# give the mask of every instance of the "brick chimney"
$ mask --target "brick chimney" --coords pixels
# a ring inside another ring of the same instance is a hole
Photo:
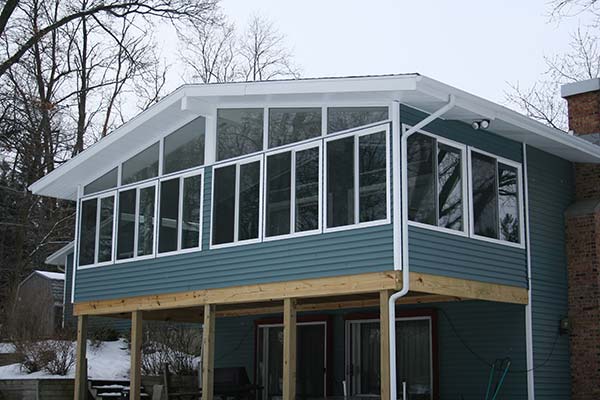
[[[568,284],[570,335],[571,386],[573,400],[585,400],[600,399],[600,165],[577,163],[575,167],[575,203],[565,212],[566,224],[566,248],[568,263]],[[593,143],[600,144],[600,79],[593,79],[564,85],[561,88],[561,96],[567,100],[569,128],[574,134]]]

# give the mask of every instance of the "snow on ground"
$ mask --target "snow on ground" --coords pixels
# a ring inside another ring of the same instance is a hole
[[[112,342],[103,342],[98,348],[92,347],[88,341],[87,355],[88,361],[88,377],[92,379],[109,380],[129,379],[129,369],[130,357],[126,342],[122,339]],[[68,375],[64,376],[51,375],[42,371],[28,374],[20,369],[20,364],[12,364],[0,367],[0,379],[35,379],[39,378],[48,379],[56,379],[73,378],[75,371],[74,365],[70,370]],[[8,344],[0,344],[1,346]]]

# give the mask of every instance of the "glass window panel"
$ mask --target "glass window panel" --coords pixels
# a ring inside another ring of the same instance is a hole
[[[123,185],[140,181],[158,176],[159,148],[159,143],[157,142],[126,161],[122,165],[122,176],[121,183]]]
[[[161,253],[177,250],[178,245],[179,215],[179,178],[176,178],[168,180],[162,181],[160,191],[160,209],[159,232],[159,240],[158,251]]]
[[[388,107],[330,107],[327,111],[327,117],[328,133],[333,133],[381,121],[388,119]]]
[[[102,191],[117,187],[118,173],[118,168],[116,167],[110,171],[93,181],[84,187],[84,193],[85,195]]]
[[[402,320],[396,322],[396,352],[397,368],[396,375],[397,387],[398,393],[402,393],[402,382],[406,382],[407,386],[407,400],[428,400],[432,399],[432,387],[431,342],[430,323],[428,319],[420,319],[418,320]]]
[[[115,196],[111,196],[100,199],[100,216],[99,237],[98,258],[98,262],[106,262],[112,260],[113,238],[114,207]]]
[[[235,196],[236,166],[234,165],[218,168],[214,170],[214,191],[213,198],[214,202],[213,211],[213,215],[212,238],[213,244],[229,243],[234,241],[235,207]]]
[[[496,162],[494,158],[476,152],[472,152],[472,177],[474,232],[475,234],[492,238],[498,238],[498,204],[496,174]]]
[[[463,230],[463,194],[462,189],[463,185],[462,180],[462,156],[461,150],[439,143],[438,144],[438,208],[439,206],[438,215],[439,215],[438,226],[456,230]]]
[[[365,222],[386,219],[387,213],[386,163],[386,140],[385,131],[359,137],[359,222]]]
[[[183,185],[182,225],[182,234],[181,247],[185,249],[198,247],[200,242],[200,223],[201,207],[202,175],[196,175],[184,178]]]
[[[295,231],[300,232],[318,229],[319,224],[319,147],[309,148],[295,153],[296,160],[295,173]]]
[[[92,199],[81,202],[81,214],[79,246],[79,265],[86,265],[93,264],[95,261],[96,225],[97,221],[97,198]]]
[[[164,138],[163,174],[174,172],[202,165],[204,164],[205,132],[205,117],[199,117]]]
[[[271,108],[269,111],[269,148],[275,147],[300,141],[311,138],[317,137],[321,135],[321,108]]]
[[[239,178],[239,212],[238,241],[258,238],[259,230],[259,206],[260,184],[260,162],[257,161],[246,164],[240,165]]]
[[[355,223],[354,202],[354,195],[355,191],[354,178],[354,137],[347,137],[347,138],[331,141],[327,143],[327,227],[334,227],[347,225]]]
[[[219,109],[217,113],[217,161],[240,156],[256,152],[263,149],[263,128],[264,110],[261,108],[253,109]]]
[[[266,216],[266,236],[275,236],[290,233],[291,197],[291,152],[286,152],[269,156],[267,159],[267,193]]]
[[[135,212],[136,202],[136,189],[130,189],[119,193],[119,200],[118,204],[119,208],[118,215],[117,255],[117,259],[125,259],[133,257],[134,253]]]
[[[149,187],[141,188],[139,192],[138,223],[138,238],[137,255],[140,256],[153,254],[154,250],[154,225],[155,203],[155,189],[154,185]]]
[[[498,163],[498,167],[499,187],[498,191],[499,211],[500,235],[500,239],[516,243],[520,243],[519,201],[518,186],[518,169],[501,163]]]
[[[425,135],[415,133],[408,138],[407,143],[407,166],[408,188],[408,216],[410,220],[427,224],[436,225],[436,180],[434,151],[435,147],[435,139]]]

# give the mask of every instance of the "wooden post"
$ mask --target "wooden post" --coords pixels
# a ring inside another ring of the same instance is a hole
[[[390,341],[389,330],[390,326],[389,315],[389,298],[393,292],[388,290],[380,291],[380,369],[381,383],[380,381],[381,400],[390,400]]]
[[[78,317],[77,328],[77,338],[76,361],[76,366],[74,386],[74,400],[86,400],[87,389],[87,364],[86,360],[87,342],[87,315],[82,315]]]
[[[297,332],[296,317],[296,299],[285,298],[284,301],[284,306],[283,331],[284,335],[283,348],[283,400],[295,400],[296,396],[296,336]]]
[[[131,341],[130,345],[131,349],[130,374],[130,400],[139,400],[141,396],[141,367],[142,345],[143,324],[142,311],[137,310],[132,312],[131,317]]]
[[[215,336],[215,319],[216,309],[215,305],[207,304],[204,307],[204,320],[202,346],[202,400],[213,400],[214,394],[214,358]]]

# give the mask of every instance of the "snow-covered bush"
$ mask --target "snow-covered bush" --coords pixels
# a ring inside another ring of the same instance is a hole
[[[66,340],[53,340],[47,342],[52,356],[44,368],[44,370],[52,375],[57,375],[66,376],[75,362],[75,352],[73,342]]]
[[[60,332],[54,339],[44,340],[20,340],[14,342],[15,352],[21,355],[22,359],[21,364],[21,369],[28,373],[43,371],[47,372],[52,375],[64,375],[68,374],[70,368],[74,365],[75,357],[74,345],[71,334],[67,332]]]
[[[44,369],[53,358],[53,353],[47,341],[33,341],[19,341],[14,343],[15,345],[16,352],[22,356],[21,367],[22,370],[28,373],[38,372]]]
[[[197,368],[197,362],[201,349],[201,330],[198,328],[189,327],[171,323],[150,323],[145,328],[145,335],[142,350],[142,370],[145,375],[161,375],[165,364],[169,365],[169,370],[172,374],[179,375],[194,375]]]

